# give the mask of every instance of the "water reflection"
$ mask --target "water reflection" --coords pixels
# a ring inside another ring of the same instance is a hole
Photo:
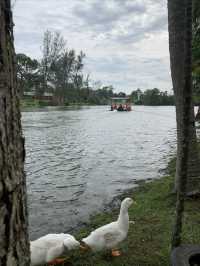
[[[75,227],[81,222],[87,220],[90,214],[100,210],[116,196],[125,190],[136,185],[136,181],[151,178],[158,178],[159,170],[165,167],[169,153],[175,150],[175,114],[174,107],[146,107],[140,106],[134,107],[133,112],[109,112],[106,106],[101,107],[69,108],[65,109],[59,108],[48,108],[35,111],[23,112],[23,126],[26,139],[26,166],[28,190],[31,239],[50,232],[65,232]]]

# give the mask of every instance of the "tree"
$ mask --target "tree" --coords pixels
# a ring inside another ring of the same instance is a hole
[[[74,49],[70,49],[70,50],[66,48],[66,42],[59,32],[54,32],[46,31],[44,35],[43,46],[43,58],[41,62],[41,71],[43,78],[43,92],[48,91],[48,84],[49,82],[53,84],[55,89],[54,93],[56,101],[60,104],[62,104],[67,100],[72,102],[78,100],[80,92],[79,91],[83,85],[83,77],[82,70],[84,65],[83,62],[85,55],[82,51],[76,57],[76,53]]]
[[[73,80],[72,82],[72,75],[75,63],[76,55],[74,50],[73,49],[71,50],[64,50],[66,51],[62,54],[64,55],[60,57],[59,60],[55,61],[54,66],[52,69],[54,72],[55,79],[56,93],[56,97],[57,95],[60,99],[60,102],[63,103],[65,99],[66,94],[68,89],[72,89],[73,85],[72,87]]]
[[[66,43],[64,39],[59,32],[53,32],[53,33],[48,30],[44,33],[44,34],[42,50],[43,54],[43,57],[41,63],[41,73],[43,77],[43,88],[42,95],[47,89],[48,85],[48,81],[50,81],[54,78],[50,75],[52,75],[52,71],[53,69],[54,71],[56,62],[60,59],[63,54],[63,50],[65,49]]]
[[[160,91],[156,88],[155,88],[151,90],[147,90],[144,92],[143,99],[143,103],[146,105],[160,105]]]
[[[197,105],[198,104],[200,107],[200,1],[198,0],[193,0],[193,4],[192,27],[192,36],[193,34],[192,43],[192,63],[193,77],[194,95],[194,99]]]
[[[191,52],[192,30],[192,4],[191,0],[168,0],[168,9],[169,31],[169,45],[170,53],[171,71],[172,79],[175,95],[176,112],[177,122],[177,141],[178,145],[176,178],[178,179],[177,190],[176,219],[172,242],[172,247],[175,247],[179,245],[181,241],[182,217],[184,209],[184,200],[187,189],[187,183],[188,179],[191,179],[190,165],[191,147],[191,138],[193,137],[191,127],[191,117],[192,95],[192,57]],[[199,185],[199,181],[196,179],[191,181],[198,181],[195,185]]]
[[[24,169],[24,159],[25,155],[20,118],[19,101],[19,91],[17,91],[16,82],[16,76],[13,40],[13,25],[10,0],[1,0],[0,3],[0,84],[0,170],[0,253],[0,265],[5,266],[29,266],[29,245],[27,225],[27,212],[26,189],[26,183]]]
[[[82,70],[84,66],[83,61],[84,57],[85,59],[85,54],[81,51],[79,55],[78,55],[76,60],[75,63],[73,72],[74,72],[72,76],[73,82],[74,85],[76,89],[80,89],[83,85],[83,79]]]
[[[135,90],[137,91],[132,91],[131,95],[131,99],[134,104],[151,105],[155,106],[160,105],[174,105],[174,96],[172,95],[168,95],[168,92],[166,91],[164,92],[160,91],[156,88],[152,89],[145,90],[143,93],[140,89]]]
[[[132,90],[131,97],[131,101],[135,104],[142,104],[141,97],[143,95],[142,91],[138,88],[137,90],[133,91]]]
[[[183,41],[186,33],[185,28],[185,16],[183,15],[185,11],[185,5],[179,3],[184,1],[176,0],[168,0],[169,12],[169,36],[170,52],[171,70],[173,86],[175,97],[176,112],[177,130],[177,159],[176,168],[175,187],[175,191],[179,185],[180,167],[180,163],[179,159],[182,155],[182,142],[183,134],[182,136],[183,128],[183,110],[185,99],[183,96],[183,91],[185,84],[184,67],[185,69],[185,42]],[[190,107],[190,120],[189,127],[190,131],[189,146],[189,160],[188,165],[189,167],[188,172],[187,193],[188,195],[196,193],[200,191],[200,160],[198,151],[197,147],[197,143],[195,126],[194,109],[192,101]],[[178,4],[182,5],[178,8],[177,6]],[[189,0],[183,0],[186,1],[191,1]]]
[[[24,54],[18,54],[16,55],[17,65],[17,78],[20,91],[20,93],[22,96],[25,91],[30,91],[31,88],[35,87],[35,83],[37,83],[39,72],[39,68],[38,70],[39,64],[39,63],[36,59],[32,59]]]

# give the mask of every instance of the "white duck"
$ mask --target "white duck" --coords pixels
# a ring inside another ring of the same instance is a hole
[[[87,237],[82,239],[82,243],[81,247],[86,250],[90,249],[94,251],[99,251],[105,249],[112,249],[112,255],[115,256],[119,256],[121,255],[120,251],[116,249],[117,245],[124,240],[127,236],[129,228],[129,220],[128,209],[134,201],[130,198],[126,198],[122,201],[120,211],[117,221],[107,224],[101,227],[90,233],[91,234]]]
[[[31,264],[32,266],[39,265],[47,263],[50,265],[55,263],[56,264],[63,262],[63,259],[55,259],[57,258],[65,253],[66,251],[74,249],[79,247],[81,245],[80,244],[72,235],[68,234],[61,233],[59,234],[48,234],[34,241],[30,241],[31,260]]]

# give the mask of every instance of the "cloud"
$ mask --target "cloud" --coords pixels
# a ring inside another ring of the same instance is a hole
[[[48,29],[54,31],[58,29],[67,41],[68,48],[73,48],[78,52],[82,49],[86,54],[85,69],[85,73],[91,73],[91,77],[95,80],[101,80],[103,84],[113,84],[119,90],[130,91],[138,87],[145,88],[159,87],[161,89],[171,89],[171,83],[169,67],[168,41],[167,24],[167,7],[166,0],[94,0],[57,0],[18,0],[15,5],[14,10],[15,32],[15,44],[17,52],[23,52],[33,57],[41,58],[41,46],[44,31]]]
[[[144,5],[139,2],[135,1],[136,2],[132,3],[129,1],[113,1],[111,0],[107,1],[104,0],[100,1],[94,1],[89,5],[88,6],[84,4],[74,7],[73,12],[74,14],[84,21],[84,23],[93,27],[100,26],[101,26],[106,30],[110,29],[111,26],[117,21],[118,21],[125,16],[131,14],[131,15],[144,13],[146,9]]]

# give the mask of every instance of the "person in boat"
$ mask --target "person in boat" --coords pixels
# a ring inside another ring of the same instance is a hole
[[[117,110],[117,105],[115,104],[111,104],[111,111],[116,110]]]
[[[127,112],[127,104],[125,104],[123,108],[125,112],[126,110]]]
[[[127,105],[127,111],[131,111],[131,106],[129,105]]]
[[[120,111],[124,111],[122,104],[120,104],[117,110]]]

